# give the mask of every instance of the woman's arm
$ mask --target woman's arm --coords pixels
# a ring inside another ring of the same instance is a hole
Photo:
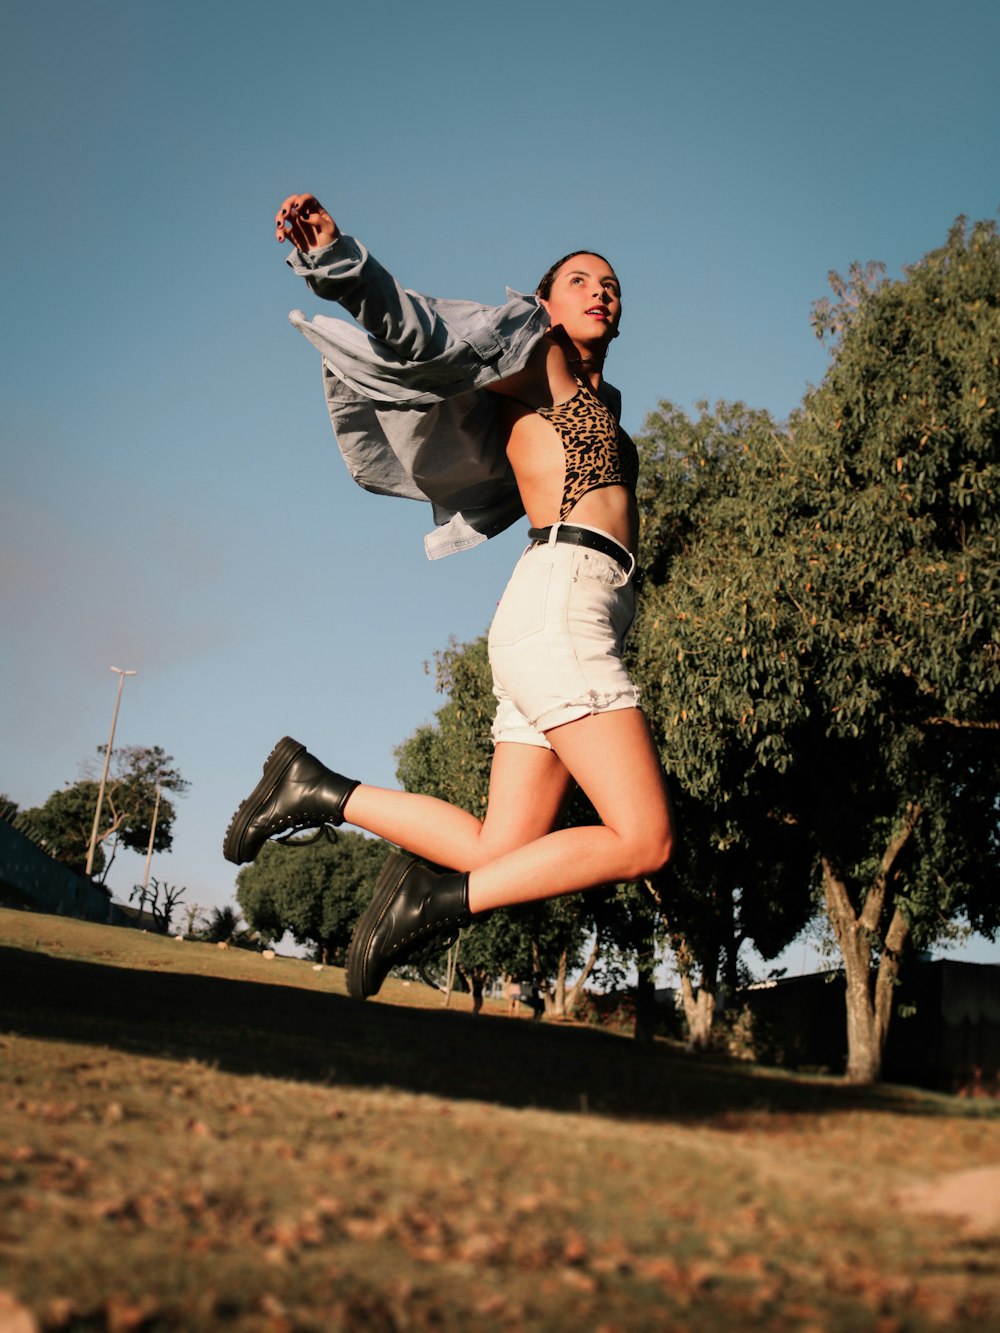
[[[275,220],[277,241],[289,240],[298,252],[287,260],[293,271],[304,277],[310,288],[322,299],[336,301],[356,319],[363,329],[392,349],[402,360],[418,362],[462,352],[462,344],[424,296],[408,291],[353,238],[343,235],[332,217],[312,194],[289,195],[277,212]]]

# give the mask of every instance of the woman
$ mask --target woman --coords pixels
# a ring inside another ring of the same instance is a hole
[[[372,787],[329,770],[290,737],[279,742],[265,764],[262,780],[233,816],[223,850],[236,863],[251,860],[269,836],[318,825],[350,823],[407,849],[390,857],[351,940],[347,977],[350,994],[361,999],[376,994],[391,967],[433,946],[482,913],[655,873],[671,854],[672,822],[663,775],[635,690],[621,662],[621,650],[635,612],[637,528],[635,448],[606,403],[614,394],[603,382],[604,361],[623,309],[617,276],[603,257],[583,250],[555,263],[537,287],[537,302],[548,315],[548,328],[527,343],[522,366],[481,386],[500,396],[500,435],[528,518],[531,543],[518,563],[492,623],[489,644],[498,707],[493,727],[494,749],[487,813],[482,820],[437,798]],[[304,268],[321,252],[325,259],[350,241],[312,195],[292,195],[275,218],[278,240],[290,239]],[[582,787],[601,824],[561,829],[556,827],[573,781]],[[368,326],[388,329],[384,310]],[[394,290],[396,304],[413,295]],[[439,874],[424,863],[453,868]]]

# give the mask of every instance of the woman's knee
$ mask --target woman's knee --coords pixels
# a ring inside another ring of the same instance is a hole
[[[624,840],[629,873],[623,875],[622,879],[637,879],[656,874],[668,865],[673,849],[673,827],[668,812],[664,818],[650,820],[636,826]]]

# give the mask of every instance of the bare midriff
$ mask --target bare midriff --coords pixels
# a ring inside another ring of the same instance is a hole
[[[620,484],[601,486],[586,493],[574,504],[571,510],[560,519],[565,473],[565,456],[563,442],[554,427],[537,413],[528,412],[519,416],[511,429],[507,452],[530,523],[535,527],[546,527],[561,521],[597,528],[611,536],[634,555],[638,540],[638,510],[634,494],[630,488]]]

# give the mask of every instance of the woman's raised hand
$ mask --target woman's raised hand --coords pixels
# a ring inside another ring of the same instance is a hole
[[[340,235],[336,223],[312,194],[293,194],[284,200],[275,217],[276,237],[279,243],[287,239],[300,251],[316,250],[331,244]]]

